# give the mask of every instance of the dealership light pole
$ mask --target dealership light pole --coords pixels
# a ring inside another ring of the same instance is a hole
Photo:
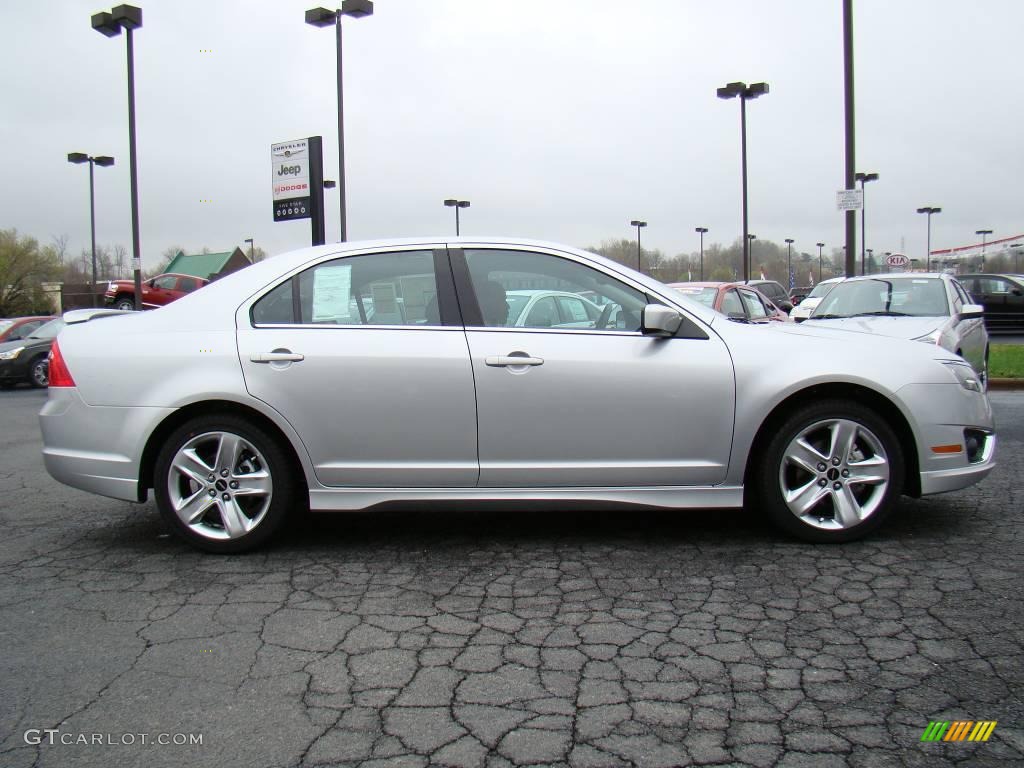
[[[339,177],[338,181],[340,222],[340,243],[347,240],[346,188],[344,138],[342,31],[342,17],[347,15],[356,18],[372,15],[374,6],[372,0],[343,0],[340,8],[334,11],[323,8],[310,9],[305,12],[305,22],[316,27],[335,26],[336,34],[338,137],[339,159]]]
[[[460,221],[459,210],[470,207],[471,202],[467,200],[460,200],[452,198],[443,200],[446,207],[452,207],[455,209],[456,235],[460,236]]]
[[[1014,272],[1019,275],[1020,272],[1018,261],[1021,247],[1024,246],[1024,244],[1020,243],[1015,243],[1009,246],[1013,252],[1014,258]]]
[[[637,228],[637,256],[638,272],[642,272],[641,261],[641,250],[640,229],[647,226],[647,221],[633,220],[629,224]]]
[[[95,220],[94,185],[94,164],[103,167],[108,167],[114,165],[114,158],[109,156],[90,156],[85,153],[74,152],[67,155],[68,162],[79,164],[88,162],[89,168],[90,219],[91,223],[92,267],[92,283],[90,288],[91,302],[94,308],[97,304],[96,286],[97,280],[97,268]]]
[[[823,254],[822,250],[825,245],[822,241],[815,244],[819,250],[819,277],[818,282],[820,283],[822,280],[822,272]]]
[[[982,235],[983,240],[981,256],[981,264],[980,271],[984,272],[985,266],[985,252],[987,236],[993,233],[993,230],[989,229],[982,229],[975,232],[976,235]]]
[[[700,235],[700,280],[704,281],[704,251],[703,242],[704,236],[709,230],[705,227],[698,227],[694,230]]]
[[[871,267],[873,260],[873,249],[866,249],[867,257],[867,274],[870,274]]]
[[[855,179],[861,182],[862,199],[861,204],[862,233],[861,242],[862,247],[861,262],[861,275],[865,274],[866,228],[865,220],[866,216],[866,205],[865,184],[879,179],[879,173],[861,173],[859,172],[855,174]]]
[[[250,263],[255,263],[254,246],[254,238],[247,238],[242,242],[248,243],[250,247]]]
[[[118,5],[110,11],[94,14],[91,18],[91,27],[107,37],[118,36],[123,28],[126,32],[127,56],[129,159],[132,231],[134,287],[134,307],[137,312],[141,310],[142,284],[138,200],[135,106],[134,58],[133,31],[142,27],[142,9],[129,5]]]
[[[930,271],[930,256],[931,250],[930,246],[931,220],[932,215],[939,213],[942,211],[941,207],[922,207],[917,209],[918,214],[927,214],[927,244],[926,267],[926,272]]]
[[[795,241],[789,237],[784,240],[787,244],[788,251],[787,264],[787,272],[788,286],[791,290],[794,286],[794,278],[792,270],[792,245]]]
[[[746,140],[746,101],[768,93],[770,88],[767,83],[762,82],[749,85],[742,82],[734,82],[717,89],[717,96],[722,99],[740,98],[741,110],[741,155],[742,201],[743,240],[744,254],[744,281],[748,281],[750,277],[750,257],[748,231],[747,157]]]

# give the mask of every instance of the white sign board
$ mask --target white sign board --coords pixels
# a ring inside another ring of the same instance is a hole
[[[271,148],[272,162],[272,198],[274,206],[274,220],[278,221],[310,217],[310,190],[309,175],[310,153],[307,138],[273,144]]]
[[[887,266],[892,267],[906,267],[909,263],[908,257],[902,254],[891,254],[886,259]]]
[[[836,192],[837,206],[838,211],[859,210],[863,208],[863,194],[862,190],[840,190]]]

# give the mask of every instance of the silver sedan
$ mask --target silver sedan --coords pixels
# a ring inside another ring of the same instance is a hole
[[[40,415],[46,468],[63,483],[119,499],[144,502],[151,489],[167,524],[189,543],[212,552],[238,552],[263,544],[298,510],[358,510],[389,504],[502,502],[559,508],[574,502],[706,511],[748,506],[798,537],[819,542],[849,541],[873,531],[896,506],[901,494],[924,495],[960,489],[979,481],[992,470],[996,443],[989,401],[965,361],[933,345],[782,324],[755,327],[737,323],[614,261],[568,247],[525,241],[464,238],[351,243],[301,250],[262,261],[153,312],[121,314],[88,309],[71,314],[51,353],[49,398]],[[517,325],[510,318],[509,295],[538,289],[584,296],[602,311],[568,327]]]
[[[812,311],[807,325],[825,325],[843,330],[882,335],[919,341],[939,346],[966,359],[974,368],[983,386],[987,385],[989,350],[988,335],[983,321],[984,307],[976,305],[957,280],[947,274],[927,273],[899,273],[856,277],[837,283]]]

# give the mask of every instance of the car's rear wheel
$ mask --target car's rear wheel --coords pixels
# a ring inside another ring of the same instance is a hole
[[[230,553],[246,551],[262,545],[281,527],[295,501],[296,488],[287,456],[275,439],[238,416],[196,417],[175,430],[162,447],[156,461],[154,488],[159,510],[170,527],[192,545],[209,552]]]
[[[29,363],[29,383],[36,388],[46,388],[48,385],[48,360],[46,355],[40,355]]]
[[[870,409],[858,403],[830,400],[802,407],[789,416],[768,442],[755,472],[752,503],[764,509],[779,527],[803,540],[825,543],[855,540],[876,529],[893,510],[901,494],[904,475],[904,461],[899,440],[883,419]]]

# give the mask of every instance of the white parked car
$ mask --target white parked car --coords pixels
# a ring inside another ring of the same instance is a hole
[[[843,281],[846,277],[835,277],[820,282],[816,285],[813,288],[807,295],[790,313],[790,319],[796,322],[802,322],[809,318],[814,310],[829,291],[837,284]]]
[[[984,308],[976,304],[958,281],[949,275],[937,273],[899,273],[864,276],[846,279],[833,287],[815,309],[804,326],[824,326],[925,342],[939,346],[966,359],[978,374],[983,387],[987,385],[989,349],[989,342],[983,319]]]
[[[867,535],[897,508],[902,494],[918,496],[957,490],[979,481],[993,469],[996,441],[990,402],[964,360],[933,345],[785,323],[740,324],[613,260],[565,246],[512,239],[440,238],[344,243],[301,250],[256,263],[149,313],[74,312],[50,350],[48,399],[40,414],[45,465],[52,476],[68,485],[120,499],[143,502],[151,492],[169,528],[196,547],[213,552],[241,552],[266,542],[300,510],[364,510],[386,505],[505,503],[558,510],[572,504],[657,507],[721,515],[744,504],[797,537],[837,543]],[[523,286],[602,307],[564,325],[509,312]]]

